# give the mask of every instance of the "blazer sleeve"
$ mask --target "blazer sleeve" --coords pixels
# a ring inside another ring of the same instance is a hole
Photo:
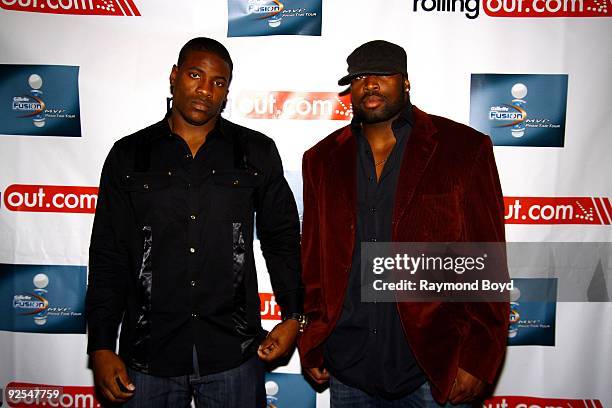
[[[465,325],[466,329],[460,354],[459,366],[478,378],[489,383],[494,382],[503,362],[506,348],[509,316],[509,302],[473,302],[464,304],[467,318]],[[464,198],[466,242],[505,242],[504,208],[501,187],[495,162],[491,140],[487,136],[481,145],[472,168]],[[502,276],[508,278],[507,265],[502,265],[503,271],[495,271],[496,277]]]
[[[319,204],[317,200],[317,178],[313,164],[312,153],[307,151],[303,157],[303,194],[304,208],[302,234],[302,278],[305,288],[304,312],[309,318],[308,324],[298,340],[298,346],[302,366],[306,368],[323,366],[323,353],[319,341],[327,326],[325,321],[324,303],[321,278],[322,274],[321,267],[321,239],[319,225],[320,220],[319,213]]]
[[[313,171],[309,154],[306,152],[303,157],[302,165],[303,169],[303,194],[304,208],[302,232],[302,262],[303,268],[302,277],[305,288],[305,300],[304,311],[309,316],[310,324],[314,324],[320,318],[322,313],[321,306],[321,288],[320,261],[321,257],[320,250],[319,224],[317,210],[317,205],[315,193],[316,189],[313,182]]]

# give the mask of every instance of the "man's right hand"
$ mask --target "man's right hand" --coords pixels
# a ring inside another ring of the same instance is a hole
[[[92,366],[94,375],[94,381],[98,390],[109,402],[116,403],[120,403],[125,402],[133,396],[135,388],[128,376],[125,365],[121,359],[112,350],[98,350],[91,353]],[[118,384],[121,383],[122,388]]]
[[[312,380],[318,384],[323,384],[330,380],[329,379],[330,376],[328,371],[324,368],[318,368],[314,367],[316,368],[305,368],[305,371]]]

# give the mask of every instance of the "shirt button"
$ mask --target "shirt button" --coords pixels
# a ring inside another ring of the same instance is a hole
[[[193,158],[192,157],[192,155],[190,154],[188,154],[184,157],[187,159]]]
[[[193,318],[197,318],[198,316],[198,314],[196,313],[192,313],[191,316]]]
[[[374,213],[376,212],[376,209],[377,208],[374,207],[370,208],[370,210],[373,214]]]
[[[192,287],[195,287],[196,283],[195,281],[191,281],[190,284]]]
[[[196,251],[197,250],[193,247],[192,247],[189,249],[190,253],[195,253]]]
[[[197,219],[196,218],[196,215],[193,215],[193,214],[189,217],[193,220]]]
[[[375,328],[371,330],[373,334],[377,334],[377,329]]]
[[[377,242],[377,239],[373,237],[373,238],[370,239],[371,242]]]

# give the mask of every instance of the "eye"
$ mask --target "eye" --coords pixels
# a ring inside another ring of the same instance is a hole
[[[218,87],[222,87],[221,88],[226,86],[226,82],[222,80],[216,80],[215,82],[214,80],[214,85]]]
[[[194,79],[198,79],[200,78],[200,74],[197,72],[189,72],[188,74],[190,78]]]

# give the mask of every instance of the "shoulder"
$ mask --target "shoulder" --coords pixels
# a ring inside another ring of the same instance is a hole
[[[232,122],[224,118],[221,118],[222,122],[222,131],[227,133],[227,135],[231,135],[238,136],[242,141],[247,142],[250,153],[260,153],[265,154],[270,152],[270,149],[275,148],[275,143],[273,139],[260,132]]]
[[[132,152],[140,146],[147,142],[151,141],[154,137],[159,136],[163,126],[163,120],[147,127],[139,130],[118,140],[114,143],[113,150],[117,153],[123,153]]]
[[[443,116],[430,115],[432,121],[441,135],[462,139],[463,141],[481,143],[490,137],[475,129],[463,124],[447,118],[441,117]]]
[[[271,138],[260,132],[237,124],[230,121],[226,119],[222,118],[222,122],[223,130],[228,132],[228,134],[232,134],[244,137],[248,140],[249,143],[267,145],[273,144],[274,142]]]
[[[415,128],[422,128],[431,129],[433,139],[438,143],[438,148],[449,150],[457,154],[477,154],[482,148],[492,148],[491,139],[486,135],[466,125],[441,116],[429,114],[414,107],[415,119]]]
[[[350,131],[350,124],[336,130],[318,142],[304,153],[304,159],[308,158],[314,160],[328,156],[337,146],[346,141],[346,139],[352,135]]]

